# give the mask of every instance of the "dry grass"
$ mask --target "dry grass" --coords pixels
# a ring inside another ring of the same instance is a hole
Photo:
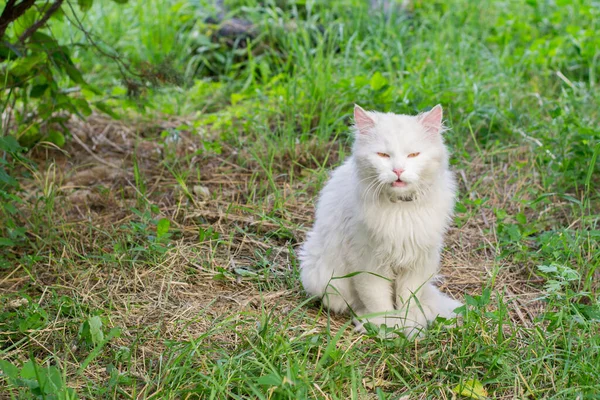
[[[250,203],[251,191],[263,172],[242,166],[233,149],[227,148],[220,154],[197,154],[203,143],[200,135],[183,132],[173,150],[182,165],[198,169],[200,178],[189,176],[185,183],[193,196],[188,196],[166,167],[165,145],[158,140],[156,133],[178,127],[182,120],[164,121],[161,125],[138,123],[135,127],[96,116],[85,122],[73,120],[69,129],[77,138],[61,151],[40,145],[34,153],[40,170],[27,187],[33,199],[40,188],[52,186],[56,198],[52,218],[60,224],[65,251],[54,253],[48,265],[38,265],[26,272],[24,268],[6,272],[0,280],[2,295],[19,291],[42,292],[39,302],[44,303],[44,293],[50,290],[74,298],[91,309],[110,309],[111,324],[123,328],[123,335],[111,345],[130,345],[140,331],[154,332],[138,348],[138,373],[144,375],[144,361],[148,355],[159,355],[163,350],[165,340],[186,340],[204,334],[212,324],[225,318],[243,319],[263,308],[285,315],[305,298],[298,280],[286,285],[284,277],[293,278],[294,246],[301,241],[312,219],[313,192],[299,185],[310,185],[311,178],[292,187],[282,178],[276,182],[285,200],[276,223],[265,219],[273,210],[269,195],[260,205]],[[504,292],[514,323],[530,326],[541,306],[535,299],[540,295],[539,280],[531,276],[527,265],[513,265],[508,259],[497,268],[498,243],[493,233],[494,216],[489,207],[462,219],[463,224],[450,230],[443,259],[444,291],[459,299],[466,294],[477,294],[487,282]],[[114,260],[105,264],[99,256],[114,251],[114,235],[120,235],[121,227],[137,217],[129,210],[138,204],[141,196],[159,208],[161,217],[169,218],[179,235],[171,243],[163,261],[157,264],[141,260]],[[458,173],[462,191],[468,191],[471,198],[488,198],[488,204],[512,209],[511,197],[526,184],[523,176],[510,176],[502,165],[491,164],[484,154]],[[56,342],[67,336],[59,319],[30,338],[50,355]],[[343,315],[330,319],[316,307],[311,307],[306,320],[295,322],[309,330],[314,329],[314,317],[322,327],[330,323],[337,330],[347,321]],[[268,254],[269,274],[247,277],[235,271],[250,270],[257,260],[257,250]],[[135,183],[133,159],[136,159],[147,186],[143,197]],[[224,240],[198,240],[198,230],[210,227]],[[235,346],[237,338],[228,331],[211,338]],[[6,356],[24,359],[28,350],[17,346]],[[283,227],[294,233],[292,238],[279,238],[274,233]],[[509,161],[527,154],[518,147],[509,152]],[[89,373],[102,380],[102,374],[92,369]],[[312,194],[295,196],[296,192]]]

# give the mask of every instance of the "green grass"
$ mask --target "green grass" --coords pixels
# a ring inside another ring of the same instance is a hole
[[[598,398],[600,394],[600,200],[600,89],[600,9],[589,1],[413,1],[410,10],[397,9],[387,16],[367,9],[368,1],[284,2],[227,1],[232,16],[252,20],[259,35],[242,48],[232,49],[225,39],[210,39],[211,24],[204,22],[213,12],[204,2],[153,0],[123,5],[99,1],[82,19],[106,54],[118,54],[136,75],[125,75],[138,86],[132,93],[114,61],[85,46],[72,47],[73,57],[89,81],[106,94],[81,93],[91,99],[102,97],[123,117],[120,122],[95,114],[86,123],[73,120],[66,124],[104,163],[70,140],[62,151],[40,145],[30,155],[36,166],[21,182],[19,211],[14,217],[28,236],[16,246],[0,246],[0,393],[8,398],[316,398],[346,399],[451,398],[473,379],[482,384],[490,398]],[[311,225],[314,201],[330,170],[349,154],[348,126],[353,103],[372,109],[411,114],[440,103],[444,106],[453,166],[460,183],[460,201],[443,260],[444,290],[467,303],[457,328],[439,320],[424,337],[412,342],[402,337],[385,340],[385,332],[353,333],[346,316],[332,316],[305,297],[298,280],[295,250]],[[64,43],[85,43],[85,37],[69,23],[69,10],[64,20],[52,20],[52,33]]]

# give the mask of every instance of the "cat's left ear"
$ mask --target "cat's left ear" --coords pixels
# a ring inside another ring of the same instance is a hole
[[[419,121],[427,131],[433,134],[441,132],[442,128],[442,124],[443,112],[442,107],[439,103],[429,111],[419,116]]]

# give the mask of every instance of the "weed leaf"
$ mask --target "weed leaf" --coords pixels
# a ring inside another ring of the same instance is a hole
[[[161,238],[168,233],[170,226],[170,222],[167,218],[163,218],[158,221],[156,232],[157,238]]]

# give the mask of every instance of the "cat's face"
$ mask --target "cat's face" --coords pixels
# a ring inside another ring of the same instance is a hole
[[[398,115],[390,113],[367,112],[358,106],[355,106],[356,136],[353,153],[358,166],[361,184],[365,185],[368,197],[387,196],[388,198],[409,200],[426,191],[447,166],[447,152],[441,136],[442,124],[442,108],[438,105],[428,112],[417,116]]]

